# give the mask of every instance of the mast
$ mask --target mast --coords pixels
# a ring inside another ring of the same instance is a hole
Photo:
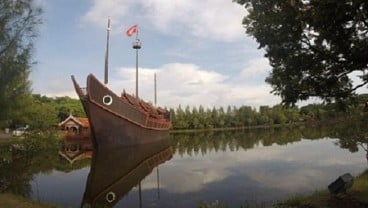
[[[109,34],[111,29],[110,26],[110,17],[108,17],[107,35],[106,47],[105,60],[104,79],[104,84],[107,85],[108,83],[108,64],[109,48]]]
[[[156,107],[157,103],[157,86],[156,73],[154,73],[154,104]],[[159,166],[157,166],[157,172],[156,170],[157,180],[157,195],[159,201],[160,199],[160,188],[159,173]]]
[[[157,166],[157,175],[156,173],[157,177],[157,195],[159,201],[160,199],[160,186],[159,173],[159,169]]]
[[[133,49],[137,50],[136,51],[136,98],[138,98],[139,97],[138,92],[138,51],[141,47],[141,43],[138,37],[138,29],[136,32],[136,38],[134,43],[133,41]]]
[[[139,208],[142,208],[142,197],[141,184],[141,180],[139,183],[139,187],[137,188],[139,188],[138,193],[139,191]]]
[[[157,84],[156,77],[156,73],[154,73],[154,104],[157,105]]]

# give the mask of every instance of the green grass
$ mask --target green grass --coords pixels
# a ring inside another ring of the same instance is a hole
[[[0,207],[4,207],[28,208],[53,208],[57,206],[54,206],[44,203],[37,202],[23,197],[5,193],[1,193],[0,196]]]
[[[354,184],[353,189],[355,192],[356,197],[360,199],[363,202],[367,204],[368,204],[368,170],[367,170],[357,178]]]
[[[278,203],[273,206],[275,208],[341,208],[345,207],[358,208],[364,208],[368,207],[368,170],[367,170],[354,179],[354,183],[352,188],[347,190],[346,196],[341,199],[338,199],[332,196],[327,190],[321,191],[316,192],[308,196],[294,196],[283,202]]]

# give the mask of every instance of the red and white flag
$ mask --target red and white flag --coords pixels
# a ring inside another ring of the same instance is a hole
[[[138,31],[138,25],[134,25],[132,26],[126,31],[126,35],[130,37],[131,36]]]

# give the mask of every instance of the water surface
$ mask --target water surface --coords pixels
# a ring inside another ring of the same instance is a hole
[[[348,172],[354,176],[358,175],[368,168],[364,143],[354,142],[350,144],[348,139],[357,135],[338,133],[335,127],[326,129],[316,128],[311,129],[303,128],[296,128],[257,130],[180,134],[172,134],[170,140],[173,151],[172,158],[155,168],[141,181],[135,181],[136,185],[123,197],[119,198],[116,207],[197,207],[202,202],[213,202],[217,200],[229,207],[239,207],[246,204],[257,206],[270,204],[297,194],[308,194],[318,190],[324,189],[339,176]],[[41,156],[26,162],[36,164],[33,160],[37,160],[40,170],[35,167],[21,171],[26,165],[22,165],[22,160],[12,160],[13,166],[6,166],[11,173],[20,175],[21,180],[16,183],[6,174],[2,177],[11,184],[6,190],[21,195],[30,197],[37,200],[67,207],[80,207],[86,190],[86,183],[90,168],[91,159],[86,158],[70,162],[56,152],[48,161],[40,161]],[[116,158],[123,161],[125,158]]]

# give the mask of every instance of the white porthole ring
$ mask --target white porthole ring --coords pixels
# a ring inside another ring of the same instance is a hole
[[[113,98],[109,95],[105,95],[102,99],[103,104],[104,104],[108,106],[112,104],[113,100]]]
[[[112,203],[114,200],[115,202],[116,197],[115,193],[111,191],[106,194],[106,198],[107,202]]]

